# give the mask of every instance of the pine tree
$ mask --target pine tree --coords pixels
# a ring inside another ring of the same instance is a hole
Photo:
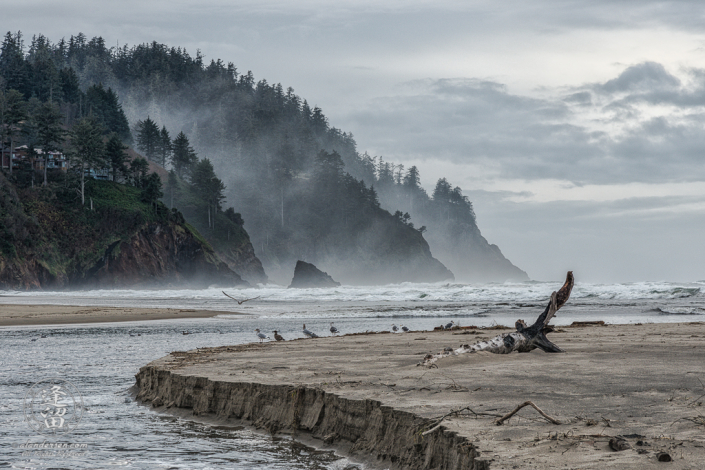
[[[105,162],[105,148],[102,136],[102,130],[98,124],[93,120],[88,118],[84,118],[75,125],[72,131],[71,141],[73,149],[72,156],[78,160],[79,166],[81,186],[80,192],[81,194],[82,205],[85,205],[85,177],[86,171],[92,168],[99,168],[104,166]]]
[[[160,132],[157,147],[157,159],[162,167],[166,167],[167,162],[171,161],[172,157],[172,142],[168,131],[164,125]]]
[[[214,229],[215,214],[221,210],[221,204],[225,197],[223,193],[225,189],[225,185],[216,175],[212,164],[209,159],[204,158],[194,166],[191,178],[191,183],[196,192],[200,195],[207,204],[207,208],[209,219],[209,227]]]
[[[47,169],[49,152],[59,150],[62,144],[66,134],[61,124],[62,117],[57,105],[53,103],[47,102],[41,105],[38,111],[32,118],[36,126],[37,136],[37,143],[41,146],[44,157],[44,172],[43,186],[47,186]]]
[[[176,173],[179,178],[183,178],[190,177],[193,167],[198,160],[196,153],[190,145],[187,136],[181,131],[174,140],[172,148],[172,164]]]
[[[113,133],[107,142],[106,147],[106,158],[110,166],[112,174],[112,181],[118,181],[118,175],[122,175],[122,178],[126,178],[128,174],[128,169],[126,163],[128,157],[125,151],[127,148],[121,141],[117,134]]]
[[[136,132],[137,146],[148,160],[155,161],[157,160],[157,151],[161,137],[159,129],[156,123],[148,116],[146,120],[142,121],[138,121],[135,128]]]
[[[14,153],[15,140],[18,136],[21,130],[20,123],[24,121],[28,118],[27,103],[23,98],[22,94],[17,90],[12,89],[5,93],[5,109],[3,115],[3,126],[6,130],[6,134],[10,137],[10,151],[11,157]],[[12,157],[10,158],[10,175],[13,172]]]
[[[137,157],[130,162],[130,172],[132,185],[138,188],[143,188],[146,182],[149,165],[148,161],[145,158]]]

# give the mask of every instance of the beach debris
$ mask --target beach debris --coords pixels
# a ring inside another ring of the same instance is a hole
[[[261,342],[266,339],[272,339],[267,335],[265,334],[260,332],[260,329],[255,329],[256,334],[257,332],[257,337],[260,339],[260,343]]]
[[[671,462],[672,460],[672,458],[669,453],[665,452],[659,452],[656,457],[659,462]]]
[[[599,321],[573,321],[569,327],[574,327],[595,326],[605,326],[605,322],[601,320]]]
[[[223,291],[222,292],[223,294],[229,298],[236,301],[239,304],[237,305],[242,305],[243,303],[251,300],[255,300],[261,297],[262,296],[258,296],[254,298],[250,298],[241,300],[239,300],[229,295]]]
[[[276,341],[285,341],[283,337],[280,334],[279,335],[277,330],[274,330],[273,333],[274,333],[274,337]]]
[[[631,445],[627,441],[627,440],[620,436],[616,436],[611,438],[609,442],[609,446],[612,450],[617,451],[622,451],[626,450],[631,449]]]
[[[529,406],[533,407],[539,414],[550,422],[559,425],[563,423],[553,418],[548,415],[531,401],[527,401],[517,406],[514,410],[498,419],[495,422],[496,425],[501,425],[515,414],[524,407]]]
[[[184,330],[183,332],[182,330],[182,335],[187,335],[191,333],[189,332]]]
[[[339,332],[339,330],[334,326],[332,321],[330,324],[330,332],[333,334],[338,334]]]
[[[303,324],[303,330],[304,335],[310,338],[319,338],[317,337],[319,336],[312,332],[307,329],[305,324]]]
[[[568,271],[564,284],[559,291],[553,292],[546,308],[539,316],[532,326],[528,326],[522,319],[515,322],[516,332],[502,334],[488,341],[481,341],[472,345],[465,344],[456,349],[445,348],[438,353],[428,355],[417,365],[429,366],[441,358],[466,353],[481,351],[486,351],[498,354],[507,354],[514,351],[523,352],[529,352],[538,348],[546,352],[556,353],[564,351],[547,339],[546,334],[554,330],[549,323],[559,309],[567,302],[574,284],[574,279],[572,271]]]

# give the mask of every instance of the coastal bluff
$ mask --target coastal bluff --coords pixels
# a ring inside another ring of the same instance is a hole
[[[492,337],[512,330],[488,329],[359,334],[332,337],[176,351],[141,368],[136,377],[137,398],[160,411],[221,424],[247,424],[274,434],[287,434],[370,464],[374,468],[459,470],[464,469],[557,469],[561,468],[640,469],[665,468],[657,456],[667,454],[672,458],[669,469],[697,469],[705,459],[702,365],[705,361],[705,323],[658,324],[557,327],[552,339],[567,352],[563,354],[532,353],[500,355],[483,352],[440,359],[432,369],[417,365],[427,353]],[[550,424],[529,406],[498,427],[494,421],[529,399],[562,425]],[[631,448],[620,452],[610,449],[609,440],[622,435]]]

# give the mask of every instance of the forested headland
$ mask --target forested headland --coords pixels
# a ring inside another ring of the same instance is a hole
[[[161,175],[161,187],[145,173],[141,191],[152,189],[167,209],[176,208],[211,244],[230,265],[254,257],[254,253],[240,253],[231,240],[247,232],[269,276],[286,283],[297,259],[313,262],[344,282],[436,281],[453,278],[446,265],[462,280],[498,281],[528,278],[480,235],[471,202],[445,179],[439,180],[430,196],[421,186],[419,171],[359,152],[353,136],[330,125],[322,110],[296,95],[293,90],[238,71],[234,64],[215,60],[206,61],[199,50],[193,56],[181,48],[154,43],[109,48],[100,36],[89,40],[82,33],[54,43],[40,34],[25,42],[21,33],[6,33],[0,51],[0,89],[8,111],[13,101],[25,101],[27,109],[53,108],[63,131],[89,125],[99,129],[107,148],[102,160],[87,161],[88,167],[110,168],[108,180],[131,182],[140,171],[132,160],[111,159],[122,145],[135,147]],[[35,131],[16,131],[20,121],[10,113],[3,113],[3,141],[11,145],[14,138],[30,147],[52,147]],[[266,279],[255,267],[250,277]]]

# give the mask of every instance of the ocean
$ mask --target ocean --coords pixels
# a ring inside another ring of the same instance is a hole
[[[429,329],[451,321],[462,326],[513,325],[518,318],[531,323],[544,308],[552,291],[563,283],[529,282],[498,284],[473,284],[449,283],[373,286],[346,286],[322,289],[288,289],[272,285],[243,289],[103,290],[52,292],[0,292],[0,304],[29,304],[182,308],[237,312],[247,315],[222,315],[211,318],[52,326],[0,327],[0,462],[0,468],[42,469],[75,468],[184,469],[325,469],[366,468],[332,452],[314,449],[288,438],[276,438],[242,427],[215,427],[155,412],[133,400],[131,392],[135,373],[145,364],[174,351],[257,341],[255,327],[270,335],[275,328],[287,339],[302,337],[302,325],[324,337],[332,321],[342,333],[389,330],[393,324],[416,330]],[[645,323],[705,321],[705,280],[688,283],[652,282],[621,284],[576,284],[569,301],[551,323],[558,326],[578,321],[602,320],[608,323]],[[72,401],[82,400],[84,412],[72,433],[58,436],[39,434],[24,421],[33,384],[51,379],[66,381],[76,388]],[[81,455],[55,450],[57,444],[76,447]],[[257,298],[239,305],[222,294],[223,290],[237,299]],[[43,451],[27,450],[27,446],[44,446]]]

